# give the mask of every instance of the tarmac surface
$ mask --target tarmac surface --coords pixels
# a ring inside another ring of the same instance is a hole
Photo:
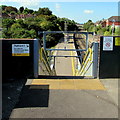
[[[101,82],[105,87],[106,88],[108,93],[111,97],[115,103],[116,104],[118,105],[118,96],[120,96],[120,90],[119,86],[120,80],[119,82],[120,79],[100,79]]]
[[[26,82],[26,80],[24,79],[17,79],[13,81],[12,79],[12,81],[10,80],[7,81],[2,83],[2,120],[7,120],[9,117],[16,104],[19,100],[19,97],[22,89]]]
[[[21,93],[21,95],[19,101],[16,105],[11,114],[10,118],[118,118],[118,106],[111,96],[109,91],[108,89],[104,90],[97,90],[69,89],[49,89],[50,86],[49,85],[29,85],[27,84],[23,89]],[[115,93],[114,89],[113,90]]]

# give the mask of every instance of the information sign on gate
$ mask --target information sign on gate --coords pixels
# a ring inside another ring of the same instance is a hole
[[[113,49],[113,37],[104,37],[103,40],[103,51],[112,51]]]
[[[120,37],[116,37],[115,40],[115,46],[120,46]]]
[[[12,56],[29,56],[30,55],[29,50],[29,44],[12,44]]]

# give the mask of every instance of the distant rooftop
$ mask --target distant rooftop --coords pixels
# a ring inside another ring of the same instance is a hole
[[[120,23],[120,16],[113,16],[108,19],[108,20],[113,22],[114,19],[117,23],[119,21]]]

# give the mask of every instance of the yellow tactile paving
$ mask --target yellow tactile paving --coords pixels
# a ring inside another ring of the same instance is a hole
[[[31,85],[49,85],[49,89],[81,89],[82,91],[82,89],[86,90],[84,89],[89,90],[105,90],[105,88],[102,83],[101,83],[99,79],[35,79],[33,80]]]
[[[105,90],[105,88],[102,84],[98,79],[83,79],[79,80],[75,80],[75,83],[76,89],[85,89],[92,90],[90,89],[97,90]]]
[[[58,83],[60,83],[60,89],[75,89],[74,80],[62,80]]]
[[[48,84],[47,80],[45,79],[33,79],[32,84],[33,85],[41,84],[40,85]]]
[[[48,80],[49,86],[50,84],[49,88],[52,89],[60,89],[60,82],[59,84],[58,80],[53,80],[55,81],[51,80]]]

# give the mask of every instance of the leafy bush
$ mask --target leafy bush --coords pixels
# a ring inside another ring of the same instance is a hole
[[[116,35],[120,36],[120,27],[119,27],[115,29],[115,35]]]
[[[104,36],[110,36],[112,34],[108,31],[105,31],[104,34]]]

